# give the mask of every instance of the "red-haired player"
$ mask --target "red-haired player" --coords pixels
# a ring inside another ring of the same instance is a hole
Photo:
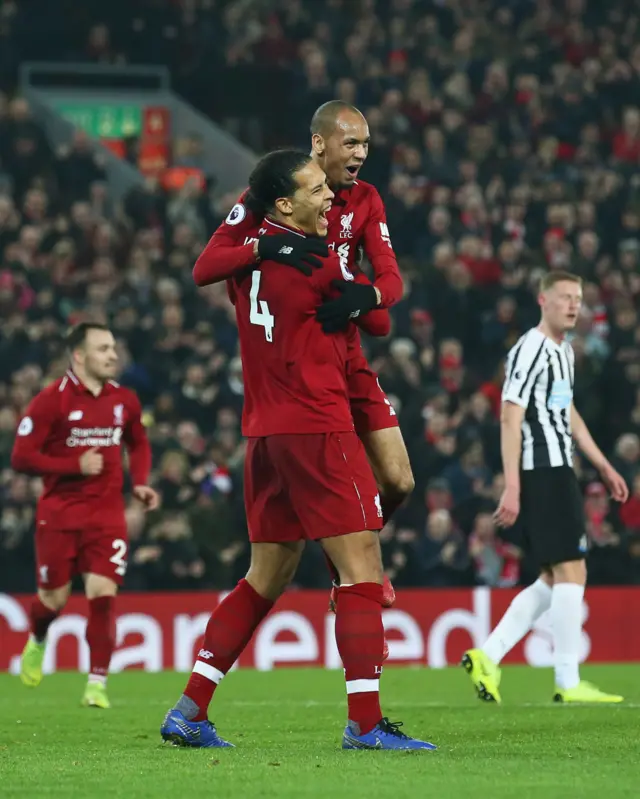
[[[44,487],[36,512],[36,551],[38,592],[30,608],[31,633],[22,655],[21,680],[31,688],[40,684],[48,628],[62,611],[70,595],[72,576],[82,573],[89,609],[86,637],[90,654],[90,672],[82,702],[84,706],[109,708],[105,682],[115,641],[114,600],[126,570],[128,545],[123,494],[122,444],[127,447],[134,496],[150,511],[158,506],[158,494],[147,485],[151,462],[150,446],[141,420],[141,407],[134,393],[114,382],[118,362],[115,341],[109,329],[102,324],[82,323],[71,329],[66,342],[72,365],[63,378],[52,383],[32,400],[18,428],[11,461],[13,469],[43,477]]]

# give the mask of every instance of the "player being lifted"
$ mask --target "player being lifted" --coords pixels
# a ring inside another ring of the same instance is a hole
[[[30,608],[30,635],[22,655],[20,679],[31,688],[40,684],[48,629],[62,611],[70,595],[72,577],[79,572],[83,577],[89,611],[86,638],[90,653],[90,670],[82,705],[108,709],[106,681],[115,638],[114,600],[127,566],[127,538],[123,495],[122,443],[127,447],[134,496],[150,511],[158,506],[158,494],[147,485],[151,462],[150,448],[141,419],[141,409],[137,396],[114,381],[117,368],[116,343],[110,330],[102,324],[82,323],[70,330],[66,342],[72,365],[63,378],[52,383],[33,399],[18,427],[11,463],[15,470],[42,476],[45,486],[36,511],[36,551],[38,592]]]
[[[628,487],[597,446],[573,403],[574,353],[564,335],[575,327],[582,300],[581,278],[559,270],[543,277],[539,297],[542,314],[540,324],[521,337],[508,355],[502,399],[501,428],[501,450],[506,486],[496,513],[498,524],[510,528],[520,515],[531,553],[541,570],[539,578],[516,597],[483,647],[466,652],[462,661],[481,699],[500,702],[500,661],[527,634],[544,611],[550,610],[553,640],[555,681],[554,701],[569,703],[617,703],[623,697],[605,693],[579,677],[579,660],[582,624],[582,604],[586,581],[586,526],[581,492],[573,466],[573,441],[598,471],[616,501],[626,502]]]
[[[247,575],[212,613],[196,663],[182,697],[166,717],[160,730],[164,739],[184,746],[229,746],[206,718],[212,695],[295,574],[306,540],[318,540],[338,570],[341,584],[338,590],[336,640],[345,671],[349,721],[343,735],[344,749],[434,749],[433,745],[409,737],[381,715],[379,685],[383,659],[382,590],[383,573],[378,532],[383,523],[377,484],[353,424],[346,378],[349,354],[348,334],[341,332],[327,337],[316,318],[316,308],[324,297],[332,296],[334,282],[352,278],[349,271],[332,251],[309,278],[273,261],[265,260],[259,266],[237,270],[229,287],[237,314],[245,389],[242,433],[249,438],[245,466],[245,502],[251,546],[251,564]],[[264,219],[265,237],[277,239],[283,232],[304,242],[306,236],[326,236],[332,194],[323,171],[307,154],[285,149],[265,156],[253,171],[246,203]]]
[[[343,281],[338,296],[325,301],[317,312],[326,333],[349,327],[350,367],[348,377],[348,390],[356,432],[363,443],[379,487],[385,523],[413,489],[414,481],[407,452],[395,413],[362,352],[358,328],[348,320],[360,321],[370,310],[388,308],[401,299],[403,290],[402,281],[390,240],[383,203],[377,191],[372,185],[357,178],[368,154],[369,132],[366,120],[359,110],[341,101],[331,101],[318,108],[311,121],[311,157],[324,171],[334,196],[331,208],[327,214],[328,229],[326,238],[329,248],[337,254],[341,265],[357,276],[356,281]],[[233,277],[242,270],[266,260],[279,262],[309,275],[321,264],[320,256],[327,254],[326,244],[315,239],[303,239],[284,229],[274,236],[265,236],[261,218],[246,207],[243,194],[197,260],[193,273],[195,282],[203,286]],[[372,286],[357,266],[359,250],[364,250],[373,268],[375,280]],[[385,607],[393,604],[394,594],[390,584],[385,580]],[[334,585],[332,600],[337,596]]]

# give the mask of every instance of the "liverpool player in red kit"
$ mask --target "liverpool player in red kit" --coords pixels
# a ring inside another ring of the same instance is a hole
[[[313,160],[324,170],[335,197],[327,216],[328,226],[327,239],[329,248],[337,254],[342,265],[357,275],[360,271],[356,264],[359,250],[363,249],[372,265],[376,277],[373,286],[367,281],[344,281],[339,296],[328,299],[317,312],[325,331],[334,331],[345,327],[373,308],[388,308],[402,298],[402,281],[392,248],[382,200],[373,186],[357,178],[368,153],[369,132],[365,118],[357,109],[341,101],[332,101],[321,106],[314,115],[311,124]],[[350,352],[348,386],[352,414],[356,431],[364,445],[379,486],[385,522],[413,489],[414,482],[407,452],[394,410],[363,355],[357,327],[351,325],[349,340]],[[230,278],[250,266],[255,266],[262,260],[274,260],[308,274],[321,263],[318,257],[327,251],[317,239],[301,239],[285,229],[275,236],[265,237],[261,218],[248,209],[243,195],[211,239],[194,267],[194,281],[202,286]],[[385,582],[385,606],[392,604],[394,596],[392,586]]]
[[[255,631],[294,576],[306,541],[316,539],[336,566],[340,577],[335,634],[345,671],[349,721],[343,735],[343,749],[434,749],[433,745],[408,737],[381,715],[379,685],[383,659],[382,590],[383,569],[377,532],[383,523],[376,481],[354,428],[347,385],[349,350],[347,333],[325,334],[316,317],[317,304],[336,291],[334,285],[354,278],[333,252],[309,278],[273,261],[263,261],[259,267],[236,272],[229,288],[236,307],[245,385],[243,432],[249,439],[245,464],[245,502],[251,545],[251,564],[247,575],[213,612],[184,695],[166,716],[161,729],[162,738],[182,746],[229,746],[207,719],[208,707],[216,688],[243,651]],[[301,239],[327,235],[327,215],[333,195],[323,171],[308,155],[287,149],[266,155],[252,172],[247,203],[265,219],[266,237],[277,237],[284,231]]]
[[[123,495],[122,443],[127,447],[134,495],[149,510],[158,507],[158,494],[147,485],[151,462],[150,447],[142,424],[139,400],[132,392],[113,381],[117,367],[115,340],[108,328],[100,324],[82,323],[71,330],[66,341],[72,366],[63,378],[54,382],[33,399],[19,425],[12,455],[12,466],[15,470],[43,476],[44,488],[36,513],[37,596],[30,607],[31,633],[22,655],[21,678],[24,684],[33,687],[40,683],[48,628],[63,610],[70,593],[73,574],[82,573],[90,611],[85,636],[90,650],[90,672],[82,703],[86,706],[109,708],[105,684],[115,639],[114,600],[126,570],[128,545]]]

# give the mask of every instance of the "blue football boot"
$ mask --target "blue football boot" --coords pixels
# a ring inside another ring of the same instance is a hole
[[[160,730],[162,738],[175,746],[179,746],[199,748],[228,747],[233,747],[234,745],[224,740],[219,736],[213,723],[207,720],[198,722],[187,720],[180,711],[172,708],[166,715]]]
[[[370,732],[361,735],[356,724],[349,722],[343,734],[342,749],[413,750],[422,750],[433,751],[437,749],[435,745],[427,742],[412,738],[403,733],[398,729],[402,726],[402,722],[391,723],[385,716]]]

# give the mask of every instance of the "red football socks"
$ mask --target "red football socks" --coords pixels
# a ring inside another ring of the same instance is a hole
[[[184,692],[198,707],[198,715],[191,720],[201,721],[207,718],[207,710],[216,687],[235,662],[249,642],[256,628],[273,607],[273,602],[259,595],[246,580],[242,579],[231,593],[214,610],[206,627],[203,644],[198,654],[193,671]]]
[[[58,616],[59,612],[51,609],[44,605],[37,595],[31,604],[30,613],[30,630],[33,637],[38,643],[42,643],[46,637],[47,633],[49,627]]]
[[[86,631],[86,639],[90,652],[90,677],[106,679],[112,654],[115,646],[115,621],[114,612],[115,596],[104,596],[89,600],[89,616]]]
[[[361,583],[339,588],[335,630],[337,645],[345,670],[349,721],[358,726],[360,734],[365,734],[375,727],[382,717],[379,699],[379,682],[382,669],[384,642],[384,631],[381,614],[382,586],[375,583]]]

